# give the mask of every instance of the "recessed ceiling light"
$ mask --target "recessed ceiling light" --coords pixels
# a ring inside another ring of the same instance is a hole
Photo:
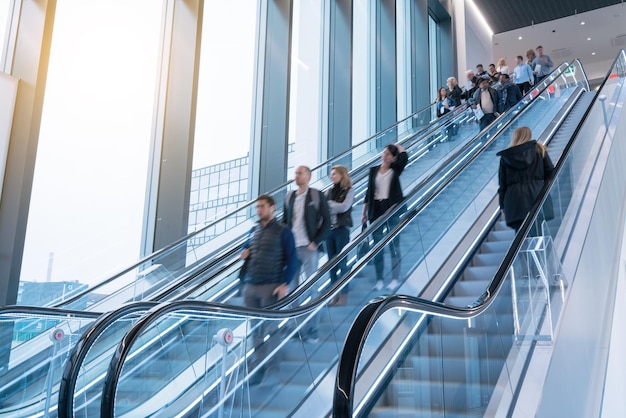
[[[579,24],[584,25],[585,25],[585,22],[583,21]]]
[[[523,38],[524,37],[520,36],[519,35],[518,40],[522,40]]]
[[[593,38],[589,37],[588,36],[587,41],[589,41]]]
[[[596,52],[592,52],[592,55],[596,55]]]

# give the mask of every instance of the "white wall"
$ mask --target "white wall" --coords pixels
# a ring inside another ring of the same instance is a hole
[[[486,70],[489,63],[493,63],[492,38],[493,33],[488,27],[472,0],[454,1],[452,6],[456,9],[462,6],[465,24],[464,28],[464,39],[459,32],[457,29],[457,45],[464,44],[465,51],[457,51],[458,55],[459,75],[459,84],[463,85],[464,74],[467,69],[475,69],[477,64],[483,64]],[[455,18],[459,18],[458,17],[455,9]],[[464,20],[457,20],[458,23]],[[465,42],[460,42],[463,38]]]

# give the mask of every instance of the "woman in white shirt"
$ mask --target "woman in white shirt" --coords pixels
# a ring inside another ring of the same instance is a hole
[[[389,144],[385,148],[381,157],[381,165],[370,168],[367,191],[364,202],[361,221],[364,225],[369,219],[370,223],[382,216],[392,209],[404,199],[399,179],[400,175],[408,163],[408,155],[400,144]],[[392,269],[392,279],[387,286],[387,290],[393,290],[397,287],[400,274],[400,264],[401,260],[399,235],[388,246],[391,255]],[[384,256],[384,249],[374,256],[374,262],[376,274],[376,284],[373,290],[382,290],[383,286]],[[382,225],[373,234],[374,239],[377,243],[384,235]],[[394,216],[388,220],[388,231],[397,225],[398,219]]]

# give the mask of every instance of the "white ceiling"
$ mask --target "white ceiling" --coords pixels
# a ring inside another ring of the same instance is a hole
[[[525,56],[526,50],[540,45],[544,46],[544,54],[549,54],[557,66],[564,61],[571,62],[577,58],[581,61],[589,79],[592,80],[605,77],[617,55],[621,49],[626,49],[626,5],[623,3],[531,26],[493,35],[493,51],[494,61],[501,57],[505,58],[511,69],[515,66],[515,56],[520,55]]]

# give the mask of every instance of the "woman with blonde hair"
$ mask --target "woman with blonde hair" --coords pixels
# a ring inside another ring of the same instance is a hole
[[[517,232],[538,196],[545,182],[551,175],[554,167],[545,146],[532,139],[532,130],[528,127],[524,126],[514,130],[510,146],[496,154],[500,156],[499,175],[499,187],[498,191],[500,207],[504,214],[506,224]]]
[[[505,58],[500,58],[497,62],[496,71],[501,74],[509,74],[509,67],[506,65]]]
[[[348,170],[344,165],[336,165],[331,168],[331,180],[334,186],[326,192],[326,197],[328,204],[331,217],[331,228],[326,240],[327,248],[327,252],[329,260],[338,254],[350,240],[350,229],[353,225],[351,213],[354,197],[354,192]],[[338,265],[330,271],[331,283],[337,282],[339,270],[343,276],[348,269],[345,256]],[[330,305],[345,305],[347,300],[348,285],[341,290],[341,293],[330,302]]]

